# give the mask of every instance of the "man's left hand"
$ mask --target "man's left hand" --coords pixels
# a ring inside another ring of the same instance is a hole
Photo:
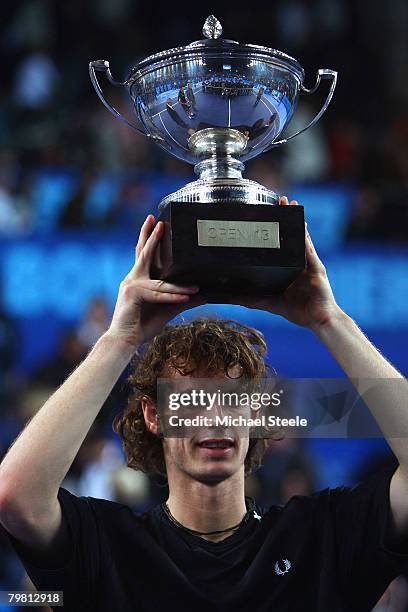
[[[327,275],[325,267],[318,256],[306,226],[306,267],[285,291],[274,296],[263,296],[241,295],[235,296],[230,302],[255,309],[261,309],[284,317],[295,324],[315,330],[322,326],[341,311],[335,300]],[[297,205],[297,201],[293,200],[289,203],[288,198],[284,195],[280,200],[279,205]]]

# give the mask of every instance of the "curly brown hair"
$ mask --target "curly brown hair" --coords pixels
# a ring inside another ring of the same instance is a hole
[[[197,368],[204,367],[209,376],[227,371],[231,366],[240,364],[244,378],[259,379],[266,375],[270,367],[264,360],[267,348],[262,332],[231,319],[220,319],[213,317],[202,317],[191,321],[177,324],[167,324],[159,335],[155,336],[134,359],[132,372],[128,379],[130,390],[127,407],[114,418],[113,430],[121,437],[127,464],[131,468],[165,476],[166,471],[162,440],[147,429],[141,405],[142,398],[148,396],[154,401],[157,399],[156,380],[161,377],[169,376],[172,368],[184,375],[193,373]],[[248,474],[260,466],[268,443],[265,439],[251,439],[245,462],[245,473]]]

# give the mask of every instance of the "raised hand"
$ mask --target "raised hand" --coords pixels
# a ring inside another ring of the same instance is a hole
[[[340,311],[339,307],[336,302],[328,279],[325,267],[318,256],[306,226],[306,268],[285,291],[275,296],[261,297],[246,295],[235,296],[233,302],[247,307],[265,310],[282,316],[296,324],[313,329],[317,329],[329,320],[332,315]],[[297,201],[292,200],[290,204],[287,197],[283,195],[280,199],[280,205],[297,205]]]
[[[180,286],[160,280],[151,279],[150,270],[156,249],[162,236],[164,227],[163,222],[159,222],[153,231],[154,215],[148,215],[141,229],[136,249],[136,259],[133,267],[121,283],[111,325],[108,334],[131,344],[136,349],[138,345],[149,340],[155,335],[160,332],[165,323],[181,312],[204,303],[201,297],[196,296],[199,290],[198,286]]]

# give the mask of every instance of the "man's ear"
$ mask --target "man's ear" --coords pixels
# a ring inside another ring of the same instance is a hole
[[[141,406],[143,413],[146,426],[149,432],[155,435],[158,435],[158,428],[159,430],[158,421],[159,419],[155,403],[151,397],[147,396],[143,396],[141,399]]]

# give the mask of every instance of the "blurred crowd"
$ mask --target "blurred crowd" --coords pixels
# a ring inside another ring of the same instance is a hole
[[[0,237],[22,237],[62,230],[137,229],[147,212],[152,212],[161,196],[191,179],[192,170],[116,120],[102,106],[90,84],[87,67],[90,59],[111,58],[113,74],[121,79],[142,56],[200,39],[205,15],[193,3],[177,4],[139,3],[128,0],[104,0],[57,2],[50,0],[23,0],[0,3],[0,50],[2,78],[0,93]],[[349,239],[379,239],[406,242],[408,235],[408,7],[406,0],[393,0],[392,10],[381,0],[278,0],[272,5],[257,6],[257,19],[248,19],[249,8],[222,2],[216,10],[226,38],[274,47],[295,56],[306,69],[306,86],[311,88],[317,68],[330,67],[339,71],[339,84],[331,107],[318,126],[287,145],[248,163],[246,176],[278,191],[306,183],[338,183],[353,187],[353,204],[347,234]],[[20,430],[82,359],[108,325],[111,313],[103,299],[93,299],[84,317],[62,335],[55,353],[29,373],[17,371],[15,365],[20,338],[13,321],[0,312],[0,459]],[[126,376],[122,376],[83,445],[63,485],[74,493],[115,500],[141,511],[166,497],[166,484],[124,467],[120,443],[110,428],[114,416],[126,400]],[[261,505],[286,502],[293,494],[309,494],[321,485],[319,466],[304,443],[292,439],[272,444],[265,458],[265,468],[247,480],[247,494],[255,496]],[[0,530],[0,590],[23,584],[24,574]],[[322,105],[323,95],[302,99],[288,131],[300,130]],[[406,609],[397,602],[407,597],[405,581],[397,581],[375,610],[401,612]],[[129,117],[132,113],[129,101],[110,90],[111,100]],[[355,472],[349,476],[353,481],[364,474]]]
[[[170,11],[167,5],[151,7],[127,0],[57,3],[47,0],[24,0],[18,3],[5,2],[0,6],[1,27],[2,89],[0,95],[0,232],[11,236],[67,228],[136,227],[147,211],[155,210],[158,199],[157,176],[184,184],[191,176],[192,169],[168,155],[110,115],[95,96],[86,68],[90,59],[110,58],[114,76],[121,79],[139,59],[151,53],[200,39],[204,16],[190,3]],[[295,56],[306,69],[306,87],[311,87],[318,67],[331,67],[339,71],[339,82],[331,108],[319,125],[291,143],[249,163],[247,173],[279,190],[298,183],[341,182],[356,187],[348,234],[350,238],[381,238],[404,241],[407,235],[408,87],[405,76],[408,63],[407,8],[405,0],[395,0],[391,12],[382,1],[322,0],[277,0],[272,8],[259,7],[256,22],[248,18],[247,9],[219,4],[217,16],[223,24],[225,37],[275,47]],[[320,107],[325,91],[302,100],[288,130],[303,126]],[[133,114],[131,104],[111,87],[107,95],[129,118]]]

